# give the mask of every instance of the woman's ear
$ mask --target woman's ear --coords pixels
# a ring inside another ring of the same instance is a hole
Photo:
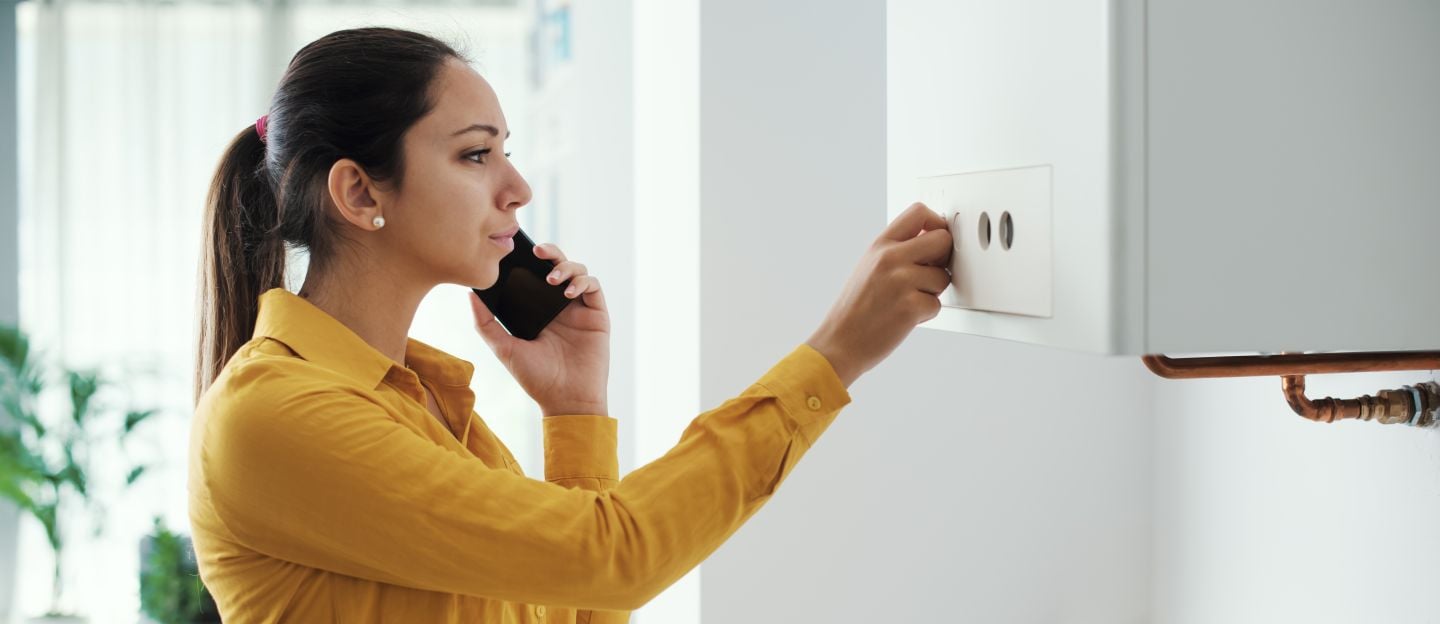
[[[366,230],[376,229],[371,223],[376,216],[384,216],[383,206],[387,198],[357,162],[348,158],[341,158],[333,164],[328,175],[328,190],[332,201],[341,217],[356,226]]]

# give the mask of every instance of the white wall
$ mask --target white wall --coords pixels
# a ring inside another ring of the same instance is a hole
[[[699,124],[699,0],[634,0],[633,7],[634,243],[635,375],[632,382],[635,394],[635,467],[647,464],[670,450],[696,415],[700,414],[699,335]],[[632,615],[632,624],[699,624],[702,566],[683,577]]]
[[[575,174],[561,215],[557,215],[557,238],[569,254],[601,280],[611,312],[612,336],[609,407],[619,422],[618,441],[619,464],[622,474],[634,468],[634,387],[626,382],[634,377],[635,312],[634,307],[634,262],[635,236],[634,209],[632,83],[630,0],[608,0],[572,3],[575,95],[574,154],[583,161],[569,163],[568,171]]]
[[[1422,624],[1440,622],[1440,605],[1435,580],[1440,558],[1440,431],[1364,422],[1312,423],[1293,414],[1281,396],[1279,378],[1251,378],[1235,380],[1156,380],[1152,413],[1155,426],[1155,621],[1176,624],[1223,622],[1234,624],[1281,622]],[[1310,397],[1351,397],[1439,378],[1433,371],[1402,373],[1327,375],[1306,378]]]
[[[1440,622],[1432,581],[1440,555],[1440,432],[1364,423],[1315,424],[1296,417],[1281,397],[1278,378],[1172,381],[1152,376],[1136,358],[1101,356],[919,329],[884,363],[850,388],[854,399],[763,510],[703,565],[702,608],[704,623],[960,621],[971,622]],[[701,400],[709,406],[732,396],[814,329],[864,247],[885,223],[885,82],[884,1],[785,3],[734,0],[701,6]],[[1422,372],[1311,377],[1311,396],[1352,396],[1436,377]]]
[[[884,364],[850,388],[854,399],[771,501],[703,566],[702,605],[704,623],[965,621],[984,622],[1144,622],[1149,555],[1148,389],[1139,360],[1116,360],[919,329]],[[885,224],[885,12],[882,0],[839,3],[734,1],[701,4],[702,402],[713,405],[739,391],[815,328],[864,249]]]

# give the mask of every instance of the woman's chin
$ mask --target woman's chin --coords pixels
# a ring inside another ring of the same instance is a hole
[[[497,266],[496,268],[477,276],[472,282],[471,287],[481,290],[485,290],[493,287],[498,280],[499,271]]]

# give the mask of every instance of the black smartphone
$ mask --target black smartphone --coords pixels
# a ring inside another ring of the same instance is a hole
[[[550,285],[545,279],[557,264],[552,260],[539,258],[534,253],[535,243],[520,229],[514,237],[515,248],[499,262],[499,276],[493,286],[485,290],[472,288],[505,329],[512,335],[527,340],[532,340],[573,300],[564,296],[564,290],[572,280],[568,279],[557,285]]]

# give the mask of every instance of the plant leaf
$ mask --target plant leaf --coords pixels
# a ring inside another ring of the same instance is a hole
[[[20,379],[21,383],[24,385],[31,396],[39,395],[44,388],[44,382],[43,375],[37,370],[26,370]]]
[[[37,455],[25,444],[18,431],[11,430],[0,432],[0,473],[19,481],[38,483],[43,480],[46,469],[43,459]]]
[[[71,483],[82,498],[88,498],[86,474],[80,465],[75,459],[71,446],[67,444],[64,448],[66,463],[57,474],[61,481]]]
[[[92,371],[69,371],[68,375],[73,409],[73,420],[78,424],[83,424],[84,419],[88,414],[90,403],[98,388],[99,384],[98,374]]]
[[[38,436],[43,436],[45,428],[29,408],[44,387],[44,381],[39,371],[34,369],[30,361],[31,354],[28,338],[14,325],[0,325],[0,406],[15,420],[32,428]]]
[[[37,438],[43,438],[47,430],[42,423],[22,405],[20,396],[12,394],[8,394],[0,398],[0,405],[3,405],[4,411],[17,421],[31,428]]]
[[[7,364],[9,369],[18,373],[26,369],[29,350],[29,341],[27,337],[19,327],[11,324],[2,324],[0,328],[0,362]]]
[[[20,509],[33,514],[36,508],[36,504],[34,500],[16,484],[12,483],[0,482],[0,498],[4,498],[11,501]]]
[[[31,512],[42,524],[46,532],[47,538],[54,550],[58,552],[62,547],[60,535],[58,529],[56,504],[52,502],[35,505]]]
[[[145,410],[135,410],[127,412],[124,427],[124,434],[130,433],[133,428],[150,417],[157,413],[158,410],[151,409]]]
[[[0,458],[0,498],[4,498],[13,502],[20,508],[29,512],[33,513],[35,509],[35,501],[27,491],[27,486],[32,489],[44,478],[27,466],[23,458],[13,454],[2,454]],[[0,439],[0,444],[8,444],[8,439]],[[28,454],[28,450],[21,448],[22,451]],[[9,451],[0,451],[0,453],[9,453]]]
[[[131,469],[127,475],[126,480],[127,486],[132,484],[147,470],[148,466],[144,465],[140,465]]]

